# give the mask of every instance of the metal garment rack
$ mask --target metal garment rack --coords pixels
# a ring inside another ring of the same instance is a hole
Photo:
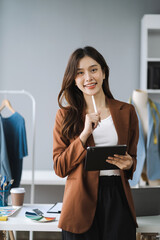
[[[34,97],[28,92],[24,90],[0,90],[0,94],[7,95],[9,94],[14,95],[25,95],[29,98],[31,99],[32,103],[32,168],[31,185],[31,196],[30,201],[32,205],[34,202],[34,189],[35,191],[34,184],[34,177],[35,161],[35,122],[36,118],[35,114],[36,110],[36,105]]]

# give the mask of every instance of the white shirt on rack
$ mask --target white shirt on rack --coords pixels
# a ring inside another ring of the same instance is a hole
[[[104,146],[117,145],[118,143],[118,136],[112,119],[111,115],[105,119],[101,120],[101,121],[97,127],[93,132],[93,136],[95,144],[95,146]],[[100,172],[100,176],[105,176],[120,175],[120,171],[118,170],[101,170]]]

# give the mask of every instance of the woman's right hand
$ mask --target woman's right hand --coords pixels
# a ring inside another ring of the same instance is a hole
[[[85,119],[84,129],[83,130],[79,137],[80,137],[80,139],[83,145],[85,145],[86,142],[88,138],[92,133],[94,129],[98,126],[98,124],[100,121],[100,112],[96,113],[92,113],[86,114]]]

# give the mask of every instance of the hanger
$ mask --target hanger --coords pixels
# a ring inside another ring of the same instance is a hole
[[[15,113],[15,111],[12,107],[11,104],[8,99],[4,99],[2,102],[2,103],[0,107],[0,112],[6,107],[13,113]]]

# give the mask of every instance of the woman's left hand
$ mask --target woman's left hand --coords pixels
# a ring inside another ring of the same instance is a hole
[[[114,157],[107,157],[109,158],[105,161],[108,162],[115,165],[121,169],[122,170],[128,170],[132,167],[133,163],[133,160],[131,156],[126,152],[126,154],[124,155],[119,155],[115,154]]]

